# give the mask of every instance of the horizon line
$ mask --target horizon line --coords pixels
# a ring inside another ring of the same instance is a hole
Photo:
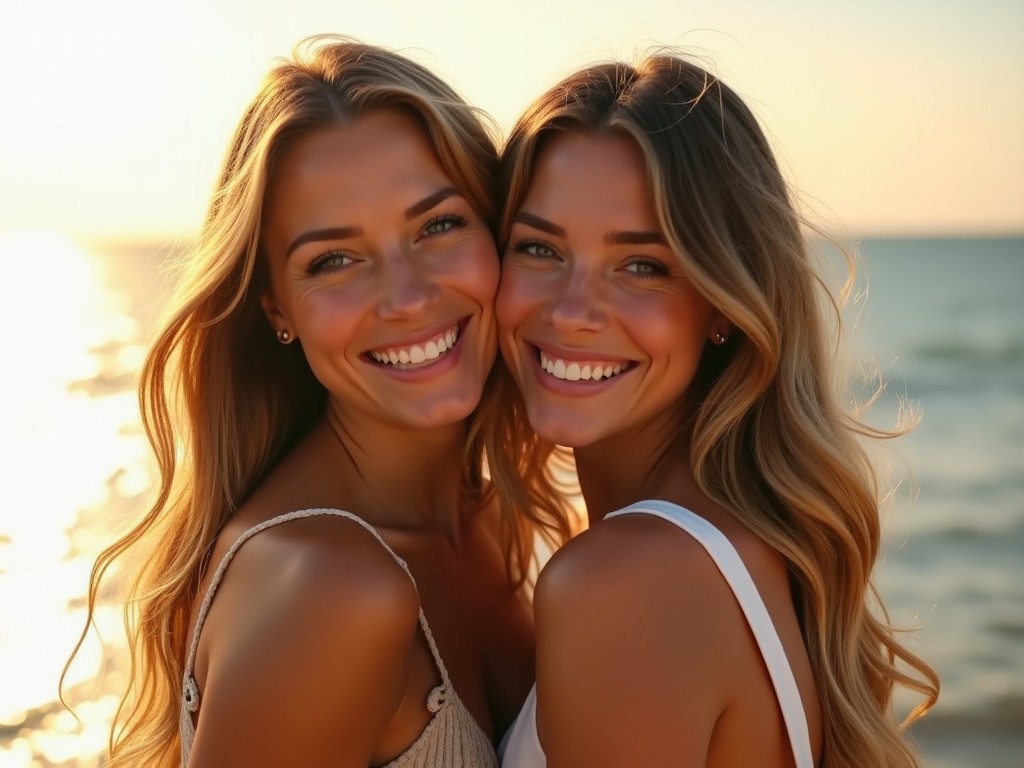
[[[1024,239],[1024,227],[1017,229],[1006,228],[994,229],[882,229],[848,230],[841,232],[827,231],[822,234],[807,232],[809,238],[831,237],[843,242],[866,240],[939,240]],[[130,248],[148,248],[189,247],[195,242],[197,234],[176,233],[112,234],[67,234],[68,238],[77,244],[88,247],[125,249]]]

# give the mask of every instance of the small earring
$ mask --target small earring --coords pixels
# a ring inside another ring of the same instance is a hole
[[[291,343],[292,339],[291,333],[286,329],[282,329],[277,332],[276,336],[279,342],[286,345]]]
[[[719,346],[723,345],[728,339],[726,335],[720,332],[715,332],[714,339],[714,343]]]

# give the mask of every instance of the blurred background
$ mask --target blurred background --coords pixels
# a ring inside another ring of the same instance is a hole
[[[884,456],[897,489],[886,509],[884,555],[877,578],[895,624],[917,629],[910,642],[944,678],[940,703],[913,731],[931,767],[956,768],[1019,766],[1024,758],[1024,172],[1024,6],[1014,0],[902,0],[742,2],[738,0],[591,0],[488,2],[385,0],[362,4],[293,0],[276,8],[226,0],[0,0],[0,275],[9,278],[3,300],[5,350],[0,395],[0,767],[99,766],[126,669],[115,580],[101,595],[96,627],[70,674],[68,692],[81,725],[57,701],[57,677],[84,624],[84,598],[91,561],[144,499],[152,478],[134,396],[135,379],[152,325],[169,288],[161,267],[197,233],[228,136],[268,67],[307,34],[337,32],[400,49],[445,77],[506,131],[520,110],[555,79],[596,60],[632,57],[654,43],[683,46],[742,94],[765,124],[788,174],[818,223],[859,248],[858,300],[850,309],[852,370],[876,364],[887,387],[871,420],[888,424],[903,398],[917,405],[922,423]],[[835,277],[836,253],[820,247],[827,271]]]

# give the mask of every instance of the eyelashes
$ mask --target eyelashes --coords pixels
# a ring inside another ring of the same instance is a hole
[[[465,225],[467,220],[465,216],[452,213],[447,213],[436,216],[427,221],[422,230],[421,235],[430,237],[440,235]]]
[[[359,260],[351,256],[347,251],[340,249],[331,249],[320,254],[312,259],[306,267],[304,272],[310,276],[322,273],[338,272],[345,269]],[[425,223],[416,238],[416,243],[425,238],[432,238],[441,236],[465,226],[468,221],[468,217],[454,213],[446,213],[434,216]]]
[[[353,262],[352,258],[342,250],[330,250],[319,255],[312,259],[306,267],[305,271],[307,275],[314,275],[325,271],[332,272],[343,269]]]
[[[670,267],[661,260],[650,256],[640,255],[627,257],[625,263],[618,268],[633,276],[643,279],[665,277],[671,274]],[[515,241],[511,246],[511,251],[542,261],[557,259],[558,255],[554,248],[543,241],[529,238]]]
[[[632,257],[626,266],[626,270],[640,277],[664,277],[669,275],[669,269],[664,263],[657,259],[646,256]]]
[[[515,242],[512,246],[512,250],[517,253],[522,253],[533,257],[542,259],[555,257],[555,252],[553,248],[547,244],[541,241],[532,239],[523,239]]]

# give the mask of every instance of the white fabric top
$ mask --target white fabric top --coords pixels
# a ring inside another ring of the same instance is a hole
[[[649,514],[669,521],[688,533],[701,544],[711,557],[734,593],[752,631],[763,657],[775,690],[788,733],[797,768],[814,768],[807,724],[799,690],[776,630],[753,581],[735,548],[721,532],[705,519],[680,506],[660,500],[646,500],[608,514],[608,518],[628,514]],[[502,741],[499,751],[502,768],[546,768],[546,758],[539,739],[536,722],[536,686],[531,691],[513,726]]]
[[[497,759],[490,741],[461,701],[453,687],[421,607],[419,614],[419,622],[442,679],[442,683],[430,692],[425,706],[433,715],[422,733],[408,749],[382,768],[497,768]],[[199,710],[200,693],[193,676],[193,671],[200,634],[215,593],[233,557],[239,548],[253,536],[268,528],[293,520],[324,515],[343,517],[357,523],[370,532],[391,555],[412,579],[408,566],[383,540],[374,528],[353,513],[335,509],[307,509],[279,515],[247,530],[237,539],[221,561],[212,578],[200,609],[184,671],[180,716],[180,729],[182,753],[181,766],[187,766],[195,733],[193,714]]]

